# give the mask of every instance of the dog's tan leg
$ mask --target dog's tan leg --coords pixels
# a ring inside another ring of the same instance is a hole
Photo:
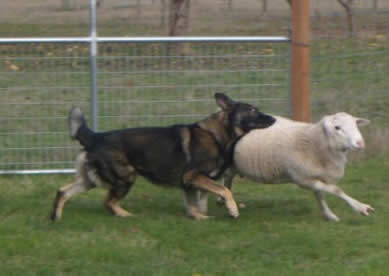
[[[119,206],[119,201],[127,194],[128,190],[128,189],[122,193],[118,193],[118,192],[114,190],[110,190],[108,193],[107,198],[104,203],[106,208],[110,211],[111,211],[113,215],[121,217],[127,217],[132,216],[134,215]]]
[[[207,213],[202,211],[204,210],[201,210],[200,201],[200,191],[193,189],[189,189],[184,191],[184,202],[186,210],[187,215],[197,220],[202,220],[210,218],[210,217],[205,214]]]
[[[198,198],[198,207],[201,213],[205,215],[207,215],[208,209],[208,193],[204,191],[199,191],[197,192]]]
[[[196,187],[200,189],[205,191],[210,192],[223,198],[230,215],[236,219],[239,215],[239,211],[236,203],[231,192],[228,188],[218,185],[217,182],[216,182],[209,178],[205,176],[201,175],[196,175],[198,176],[192,176],[190,180],[190,183]]]
[[[230,190],[231,190],[232,186],[233,178],[235,177],[236,173],[234,169],[227,169],[224,174],[221,181],[221,185],[224,186]],[[224,200],[222,197],[218,197],[217,199],[217,203],[222,204],[220,205],[224,204]]]
[[[53,211],[51,217],[52,221],[57,221],[61,218],[63,210],[64,205],[68,199],[72,197],[74,195],[83,192],[85,192],[94,187],[93,185],[90,185],[90,183],[82,178],[83,177],[78,176],[75,181],[71,184],[61,187],[57,192],[56,198],[55,198]]]

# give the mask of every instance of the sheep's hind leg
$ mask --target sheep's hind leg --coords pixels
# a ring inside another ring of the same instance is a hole
[[[340,220],[331,210],[328,206],[326,201],[325,201],[323,193],[319,191],[316,191],[314,192],[322,211],[325,218],[331,221],[337,222]]]

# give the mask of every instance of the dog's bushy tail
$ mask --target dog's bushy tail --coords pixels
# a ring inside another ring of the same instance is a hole
[[[78,107],[73,107],[70,112],[69,115],[69,131],[71,138],[79,141],[81,145],[82,145],[87,148],[93,145],[94,138],[94,134],[95,134],[92,130],[88,128],[83,111]]]

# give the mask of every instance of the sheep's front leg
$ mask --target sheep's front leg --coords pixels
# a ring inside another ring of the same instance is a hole
[[[337,222],[340,220],[331,210],[328,206],[327,203],[324,198],[324,194],[323,193],[319,191],[314,191],[316,198],[318,201],[324,216],[328,220]]]
[[[367,204],[362,203],[355,199],[349,196],[340,189],[340,188],[333,184],[326,184],[322,182],[318,181],[317,181],[313,184],[312,189],[316,192],[326,192],[330,194],[334,195],[342,199],[355,211],[361,214],[362,215],[367,216],[372,212],[374,211],[374,208]]]

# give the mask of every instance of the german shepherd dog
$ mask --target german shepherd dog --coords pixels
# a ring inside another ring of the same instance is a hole
[[[215,182],[232,163],[233,146],[241,136],[255,128],[266,128],[275,122],[274,118],[258,111],[256,107],[248,104],[234,101],[225,95],[217,92],[214,97],[221,110],[198,122],[187,125],[175,125],[168,127],[155,127],[133,128],[103,132],[94,132],[88,128],[81,108],[75,107],[71,110],[69,117],[70,136],[78,141],[83,147],[76,160],[76,178],[72,184],[61,187],[57,193],[51,218],[55,221],[60,219],[65,202],[74,195],[81,192],[85,192],[96,187],[105,187],[109,190],[105,203],[106,208],[117,216],[124,217],[133,215],[119,206],[119,201],[128,193],[138,173],[155,184],[165,184],[182,188],[184,192],[184,199],[187,215],[199,220],[208,218],[206,212],[207,192],[213,193],[223,198],[230,215],[235,218],[239,216],[239,212],[230,190],[220,185]]]

